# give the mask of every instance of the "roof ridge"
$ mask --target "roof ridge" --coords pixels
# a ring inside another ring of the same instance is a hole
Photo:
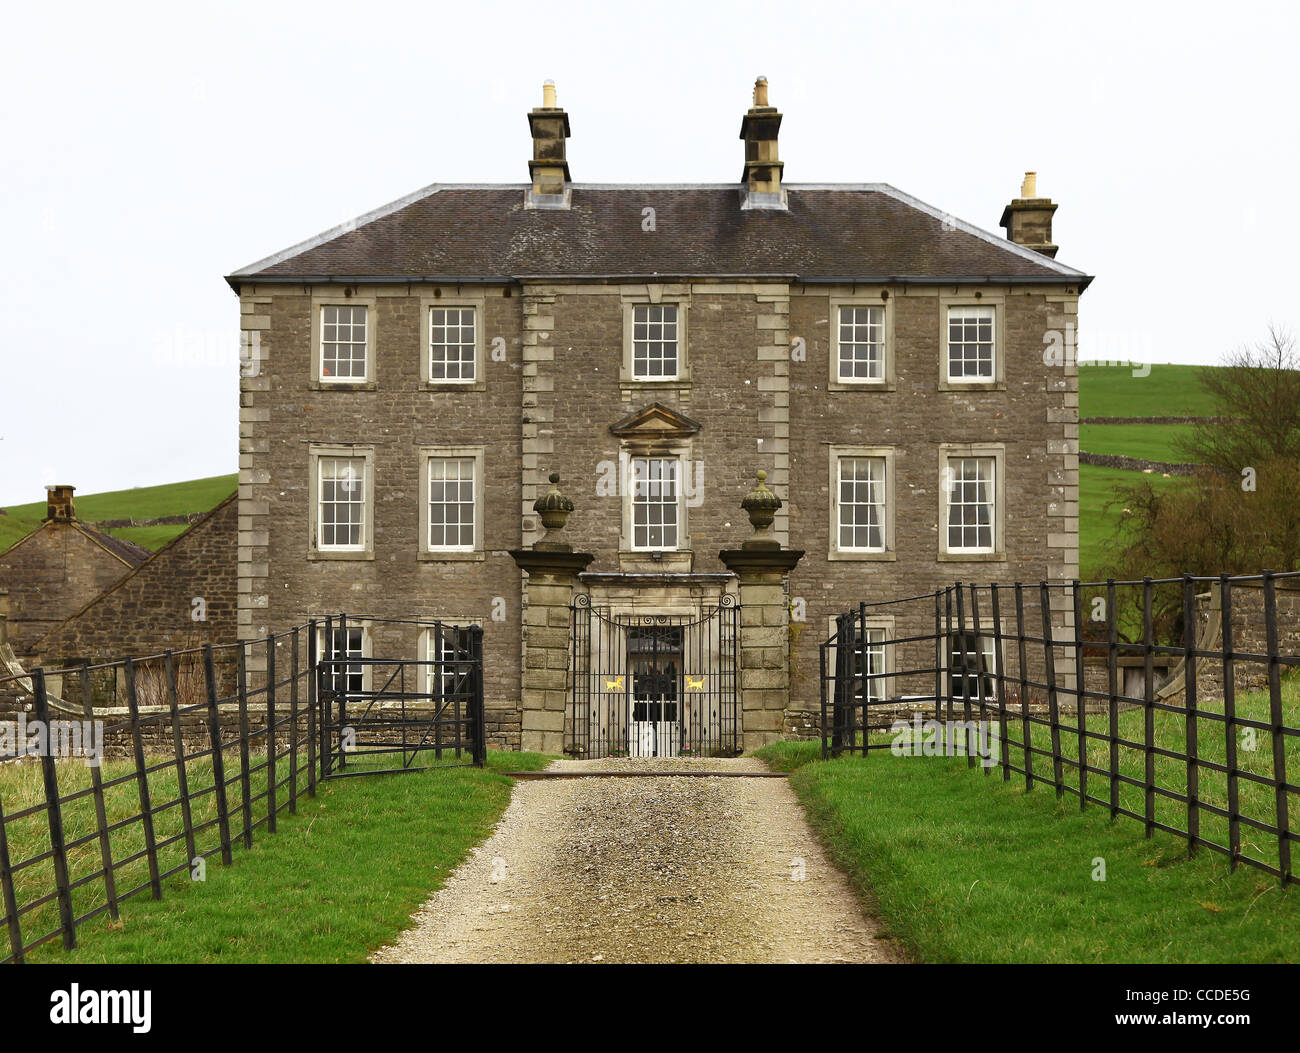
[[[890,198],[903,208],[941,222],[947,230],[959,231],[998,251],[1001,255],[1033,264],[1047,280],[1060,278],[1086,286],[1091,278],[1085,273],[927,203],[885,182],[851,182],[847,183],[786,183],[785,188],[795,196],[824,193],[875,194]],[[273,279],[277,276],[264,273],[442,192],[471,191],[523,194],[530,183],[432,183],[228,274],[227,282],[237,291],[242,281],[256,281],[259,276]],[[674,192],[741,193],[744,187],[738,183],[574,183],[570,184],[576,192],[615,192],[670,193]],[[365,269],[352,272],[330,271],[356,281],[365,281]],[[464,207],[476,214],[491,211],[480,203],[467,202]],[[977,272],[987,277],[997,266],[991,258],[983,261],[984,271]],[[807,206],[814,212],[819,210],[809,201]]]
[[[70,523],[90,540],[99,545],[122,562],[132,568],[136,567],[147,560],[152,553],[147,549],[128,539],[117,538],[105,531],[101,531],[85,521],[78,519],[73,519]],[[143,559],[138,563],[132,563],[124,557],[119,547],[137,550],[145,554]]]

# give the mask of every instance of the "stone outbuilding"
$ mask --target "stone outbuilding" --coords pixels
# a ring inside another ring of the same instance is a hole
[[[232,494],[185,531],[49,631],[33,648],[42,664],[53,668],[84,661],[97,662],[123,657],[155,654],[165,649],[180,650],[206,644],[230,643],[236,637],[236,550],[238,519],[237,494]]]
[[[73,485],[54,485],[47,487],[47,515],[40,526],[0,554],[0,589],[8,593],[7,639],[18,659],[31,658],[42,637],[147,560],[151,552],[132,542],[109,535],[79,520],[75,512]]]

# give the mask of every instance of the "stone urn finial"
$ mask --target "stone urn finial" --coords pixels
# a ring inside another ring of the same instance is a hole
[[[745,541],[742,546],[746,549],[761,548],[779,548],[781,543],[770,536],[769,532],[774,521],[775,515],[782,505],[781,499],[765,485],[766,472],[760,469],[757,473],[757,486],[742,499],[741,506],[746,512],[755,531],[755,536]]]
[[[560,476],[558,472],[551,472],[548,479],[552,485],[550,490],[534,502],[533,509],[539,516],[546,531],[544,537],[533,545],[535,549],[547,551],[572,551],[571,545],[560,540],[559,532],[564,529],[569,515],[575,508],[573,501],[559,490]]]

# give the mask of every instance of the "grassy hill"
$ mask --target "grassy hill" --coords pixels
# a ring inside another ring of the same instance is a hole
[[[1153,365],[1148,376],[1134,377],[1130,367],[1094,367],[1081,364],[1080,374],[1080,449],[1091,453],[1117,455],[1164,462],[1182,462],[1190,459],[1180,446],[1191,435],[1194,426],[1187,424],[1086,424],[1088,417],[1145,417],[1212,416],[1216,409],[1197,381],[1203,367],[1183,365]],[[1080,465],[1080,574],[1085,581],[1100,578],[1109,542],[1122,510],[1118,492],[1147,480],[1157,487],[1182,485],[1183,479],[1089,465]]]
[[[77,517],[88,523],[120,519],[147,520],[167,516],[208,512],[237,488],[237,475],[231,474],[170,484],[95,494],[77,494],[75,498]],[[0,517],[0,552],[40,525],[46,513],[45,503],[37,503],[5,507]],[[163,526],[120,528],[107,531],[114,536],[129,540],[155,551],[187,528],[185,524]]]
[[[1098,367],[1082,362],[1080,366],[1080,417],[1098,417],[1209,416],[1215,414],[1213,404],[1200,387],[1197,378],[1204,366],[1154,364],[1148,375],[1134,377],[1131,367]]]

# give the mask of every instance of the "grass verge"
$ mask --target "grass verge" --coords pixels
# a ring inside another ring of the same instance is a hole
[[[145,893],[123,904],[118,923],[103,914],[78,928],[78,949],[66,953],[55,942],[32,953],[31,960],[67,963],[315,963],[360,962],[407,927],[410,915],[489,832],[508,803],[513,782],[501,771],[541,769],[550,760],[538,754],[489,751],[489,769],[438,768],[416,773],[333,780],[321,784],[316,799],[300,796],[297,816],[281,815],[277,834],[258,831],[252,850],[235,847],[233,865],[224,868],[216,857],[209,859],[203,883],[182,874],[164,882],[162,900],[154,901]]]
[[[1205,852],[1188,861],[1184,841],[1159,833],[1146,841],[1141,823],[1122,818],[1112,824],[1105,809],[1092,806],[1081,813],[1074,799],[1058,802],[1050,788],[1040,786],[1026,795],[1022,782],[1003,783],[999,772],[972,771],[961,758],[896,757],[884,751],[869,757],[820,761],[818,743],[778,743],[758,752],[775,769],[794,771],[791,783],[830,853],[893,931],[920,960],[928,962],[1109,963],[1294,962],[1300,954],[1300,894],[1247,867],[1230,874],[1225,858]],[[1097,858],[1105,859],[1105,881],[1093,880]]]

